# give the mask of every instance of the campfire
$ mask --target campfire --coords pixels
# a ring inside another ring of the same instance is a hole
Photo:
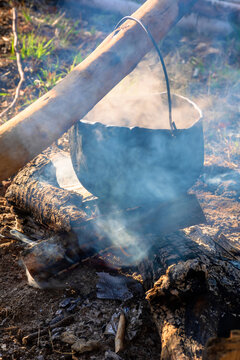
[[[220,162],[209,145],[218,135],[206,132],[208,117],[215,106],[210,101],[210,81],[214,81],[216,75],[209,78],[207,94],[198,97],[177,91],[172,79],[171,60],[167,66],[158,44],[180,20],[179,30],[183,27],[189,12],[202,15],[202,8],[197,1],[160,1],[148,0],[141,6],[131,2],[127,5],[137,10],[131,17],[123,11],[124,17],[100,45],[65,77],[37,100],[0,127],[0,178],[2,182],[0,204],[6,213],[2,217],[0,240],[16,249],[21,285],[14,290],[25,305],[32,300],[36,304],[27,316],[27,325],[22,329],[18,326],[21,310],[13,315],[6,304],[0,310],[0,331],[11,336],[21,349],[27,349],[29,358],[56,358],[126,359],[131,357],[160,359],[221,359],[221,352],[228,359],[239,356],[240,307],[239,302],[240,247],[239,242],[239,187],[240,177],[237,160],[229,155]],[[202,79],[204,72],[198,59],[191,55],[195,68],[191,77]],[[222,14],[220,6],[204,0],[208,10],[221,12],[220,21],[227,21]],[[0,360],[8,350],[7,342],[0,345]],[[14,35],[17,42],[16,23],[17,15],[15,7],[13,11]],[[231,136],[231,150],[237,148],[237,135]],[[22,76],[16,94],[16,102],[24,80]],[[229,7],[236,17],[237,1]],[[60,23],[66,13],[62,13],[55,21]],[[202,44],[195,46],[200,51],[207,51]],[[155,53],[143,58],[153,46]],[[8,293],[5,285],[1,300]],[[103,7],[97,0],[92,6]],[[23,61],[17,56],[18,66]],[[180,67],[186,66],[182,58]],[[187,40],[181,35],[182,44]],[[117,0],[117,9],[122,7]]]

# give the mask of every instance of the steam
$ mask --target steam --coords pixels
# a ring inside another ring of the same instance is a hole
[[[160,63],[155,63],[159,60],[151,53],[143,60],[129,76],[125,78],[96,105],[87,115],[84,119],[90,122],[99,122],[106,125],[133,127],[137,126],[152,129],[170,129],[167,96],[162,93],[166,91],[165,85],[165,81],[163,77]],[[199,113],[194,107],[190,107],[188,103],[180,100],[182,99],[172,97],[173,107],[173,119],[179,129],[189,127],[199,119]]]

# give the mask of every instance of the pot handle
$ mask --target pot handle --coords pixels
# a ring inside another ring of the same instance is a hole
[[[168,75],[163,57],[157,44],[149,30],[146,27],[141,21],[131,16],[125,16],[118,22],[114,29],[115,31],[116,29],[116,28],[120,26],[120,24],[126,20],[132,20],[138,23],[146,33],[149,37],[153,44],[159,56],[162,66],[165,78],[167,91],[168,100],[169,120],[170,130],[171,128],[172,133],[177,129],[175,123],[172,119],[172,105],[170,88]]]

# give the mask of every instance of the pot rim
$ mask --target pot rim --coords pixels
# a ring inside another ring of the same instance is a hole
[[[91,125],[100,124],[104,127],[109,128],[126,128],[131,130],[137,128],[139,128],[149,130],[169,130],[170,132],[170,129],[153,129],[144,127],[134,126],[124,126],[126,125],[121,126],[112,124],[105,124],[99,121],[90,121],[83,118],[83,119],[78,120],[82,123]],[[185,129],[189,129],[193,126],[203,118],[203,114],[202,111],[197,104],[185,96],[179,94],[173,93],[171,93],[171,97],[177,97],[182,99],[186,101],[191,105],[192,105],[194,109],[198,112],[199,116],[192,124],[191,126],[185,128]],[[154,92],[150,94],[149,94],[146,96],[153,95],[163,95],[168,93],[165,91],[161,92]],[[184,130],[182,129],[178,129],[178,128],[175,130]]]

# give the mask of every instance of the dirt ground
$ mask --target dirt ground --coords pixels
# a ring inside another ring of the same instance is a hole
[[[96,287],[98,282],[97,272],[101,271],[101,266],[82,265],[59,276],[58,285],[45,289],[37,289],[28,285],[25,269],[21,260],[25,245],[11,236],[10,230],[16,228],[21,223],[24,230],[25,214],[16,218],[4,196],[6,189],[12,181],[10,179],[0,184],[0,359],[4,360],[84,359],[159,359],[161,350],[160,340],[147,303],[144,297],[144,291],[132,291],[133,297],[125,301],[117,299],[98,299]],[[204,172],[191,191],[196,194],[207,220],[207,224],[198,226],[204,233],[217,239],[222,236],[228,241],[230,247],[235,248],[236,266],[239,266],[240,244],[239,240],[240,230],[240,121],[240,70],[239,66],[240,54],[240,28],[235,33],[224,38],[213,35],[206,36],[175,29],[162,44],[173,90],[194,99],[204,112],[205,160]],[[27,56],[22,60],[26,79],[15,107],[7,112],[2,121],[6,121],[54,85],[60,77],[65,75],[80,58],[74,62],[74,58],[80,53],[83,58],[94,49],[116,23],[118,18],[110,14],[93,13],[89,14],[87,10],[81,10],[78,23],[69,9],[62,9],[60,4],[52,2],[40,7],[38,2],[32,7],[25,5],[19,8],[18,34],[27,34],[31,31],[37,32],[48,39],[55,36],[55,47],[47,59]],[[0,72],[1,112],[10,103],[18,81],[18,76],[15,60],[11,54],[12,21],[11,6],[6,0],[0,6]],[[124,309],[130,315],[125,350],[117,356],[114,352],[114,330],[108,334],[106,330],[113,315]],[[70,334],[83,341],[94,341],[93,351],[81,353],[71,350]],[[32,228],[44,237],[50,236],[47,228],[32,222]],[[65,11],[59,27],[49,26]],[[67,147],[67,135],[57,143],[59,147]],[[63,33],[67,27],[74,28],[74,32]],[[31,333],[35,333],[32,339],[22,340]],[[53,66],[56,61],[60,62],[58,68]],[[39,69],[48,69],[48,75]]]

